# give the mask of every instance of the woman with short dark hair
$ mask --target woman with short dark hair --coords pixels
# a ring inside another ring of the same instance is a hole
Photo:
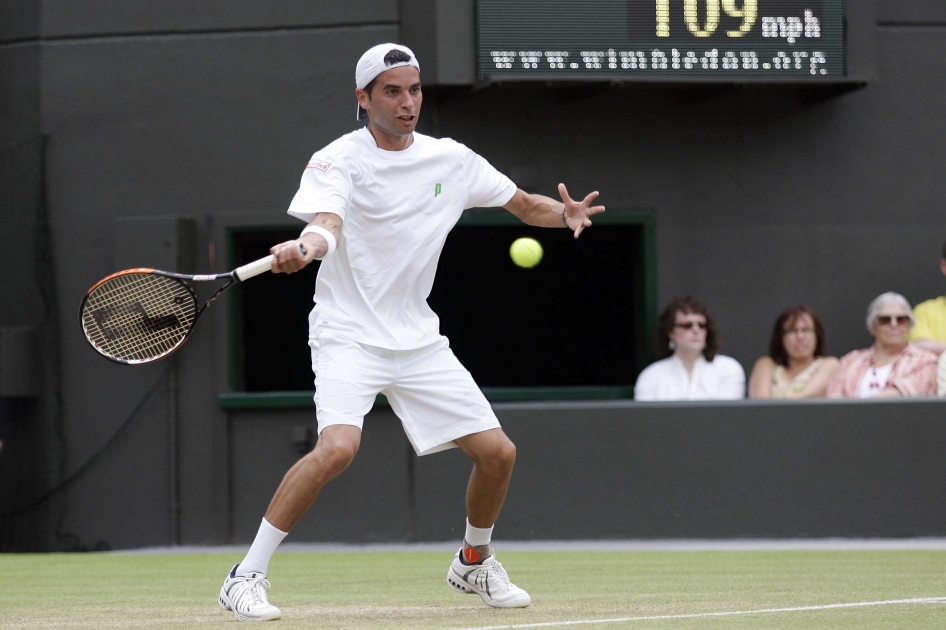
[[[719,343],[715,321],[707,306],[690,296],[673,299],[663,311],[658,322],[655,353],[659,360],[647,367],[640,375],[635,386],[635,399],[641,401],[740,399],[745,396],[745,374],[742,367],[734,358],[718,355]]]

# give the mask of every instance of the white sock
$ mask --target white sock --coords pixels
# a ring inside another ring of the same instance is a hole
[[[259,531],[245,558],[239,565],[236,571],[235,576],[245,576],[251,573],[267,573],[269,562],[277,547],[287,535],[287,532],[283,532],[270,524],[267,520],[263,517]]]
[[[491,541],[491,535],[493,530],[493,526],[486,528],[477,528],[472,526],[467,517],[466,526],[466,531],[464,539],[467,545],[474,547],[489,545]]]

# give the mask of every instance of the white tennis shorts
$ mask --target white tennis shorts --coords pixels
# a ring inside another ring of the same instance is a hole
[[[407,436],[418,455],[424,455],[456,447],[455,439],[468,435],[499,427],[499,422],[486,399],[470,375],[453,353],[446,337],[428,346],[411,350],[392,350],[361,344],[335,332],[321,330],[316,337],[309,339],[316,390],[315,401],[319,435],[328,426],[341,424],[362,428],[365,415],[370,411],[378,393],[383,393],[402,423]]]

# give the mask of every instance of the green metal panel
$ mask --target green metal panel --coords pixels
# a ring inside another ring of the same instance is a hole
[[[547,401],[605,400],[628,399],[632,397],[633,387],[604,387],[582,386],[580,387],[559,387],[483,388],[483,393],[490,402]],[[314,391],[287,391],[285,392],[235,392],[219,394],[217,398],[218,406],[223,409],[293,409],[313,407]],[[388,402],[384,395],[378,395],[375,406],[387,406]]]

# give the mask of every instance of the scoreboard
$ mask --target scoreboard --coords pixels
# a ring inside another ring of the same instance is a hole
[[[696,79],[713,81],[734,80],[835,80],[846,76],[845,23],[845,0],[476,0],[476,43],[477,75],[479,80],[606,80],[629,81]]]

